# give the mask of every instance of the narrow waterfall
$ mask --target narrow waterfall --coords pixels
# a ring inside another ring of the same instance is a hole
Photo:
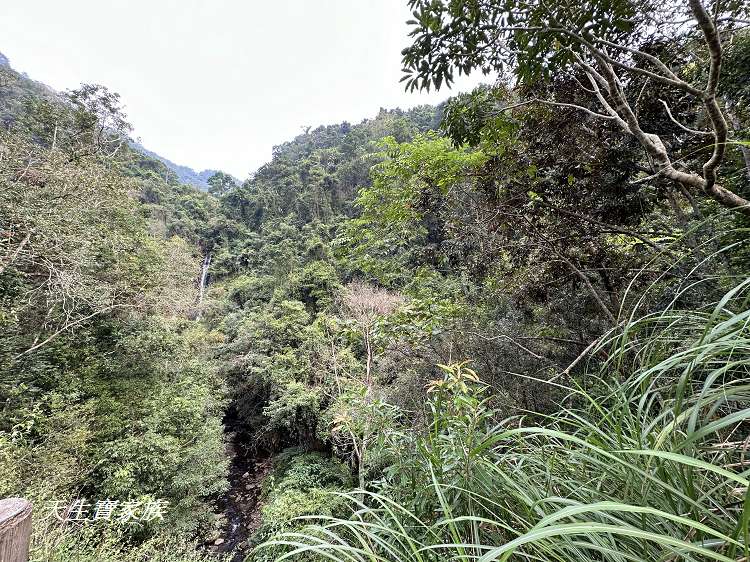
[[[208,273],[211,261],[211,254],[207,253],[203,261],[202,269],[201,274],[199,285],[199,291],[197,307],[198,309],[196,319],[200,320],[202,316],[202,308],[201,308],[204,296],[206,285]]]

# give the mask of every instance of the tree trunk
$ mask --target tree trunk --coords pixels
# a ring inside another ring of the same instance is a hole
[[[370,390],[371,384],[372,349],[371,342],[371,336],[369,328],[365,332],[366,357],[366,369],[365,384]]]
[[[732,110],[732,105],[731,101],[727,100],[726,105],[726,113],[733,130],[736,132],[742,130],[742,126],[736,115]],[[745,167],[745,175],[750,182],[750,147],[740,144],[740,150],[743,156]]]
[[[26,500],[19,498],[12,498],[0,500],[0,562],[28,562],[32,519],[32,504]]]

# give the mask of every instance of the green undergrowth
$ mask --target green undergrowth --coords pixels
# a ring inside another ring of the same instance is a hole
[[[748,442],[750,430],[750,280],[740,278],[713,304],[687,310],[675,305],[681,293],[714,281],[726,286],[728,281],[704,278],[678,286],[674,300],[658,311],[634,318],[602,340],[597,350],[608,357],[599,367],[582,373],[573,383],[555,380],[570,393],[557,412],[532,423],[516,417],[497,422],[485,399],[485,389],[465,363],[444,367],[445,379],[433,381],[430,405],[431,425],[417,440],[401,442],[400,460],[388,482],[378,491],[344,495],[351,514],[345,518],[323,514],[305,520],[310,525],[301,532],[288,532],[259,547],[287,550],[278,560],[301,558],[354,561],[531,560],[561,561],[712,560],[727,562],[746,559],[750,553],[750,508]]]

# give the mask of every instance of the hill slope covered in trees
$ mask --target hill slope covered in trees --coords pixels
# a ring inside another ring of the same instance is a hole
[[[412,45],[403,52],[408,87],[440,86],[473,67],[516,74],[435,107],[384,110],[361,122],[320,126],[274,148],[272,159],[241,184],[223,172],[211,176],[209,194],[179,181],[162,162],[132,148],[117,94],[95,85],[58,95],[3,66],[0,78],[0,233],[0,496],[26,495],[50,515],[35,524],[32,560],[199,561],[226,555],[233,560],[740,560],[749,555],[748,219],[742,201],[750,197],[748,38],[740,5],[709,18],[699,2],[688,2],[691,29],[658,27],[652,19],[678,17],[634,2],[578,13],[585,5],[412,1]],[[139,504],[141,524],[95,516],[103,499]],[[87,516],[60,523],[54,507],[75,506]],[[481,30],[487,26],[505,34],[502,50]],[[143,509],[157,501],[165,511],[148,520]]]

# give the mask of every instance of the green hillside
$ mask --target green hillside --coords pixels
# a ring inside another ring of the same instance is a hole
[[[97,84],[59,93],[15,71],[0,57],[0,496],[23,496],[36,505],[31,561],[388,561],[742,561],[750,557],[750,333],[748,228],[750,183],[747,8],[717,4],[711,13],[693,0],[681,12],[640,3],[540,3],[410,0],[412,34],[402,56],[407,88],[439,87],[472,70],[497,72],[499,80],[434,106],[380,110],[361,122],[320,125],[273,149],[272,158],[242,182],[223,172],[177,174],[176,166],[134,144],[120,96]],[[677,17],[690,17],[692,28],[670,27]],[[117,504],[105,518],[103,500]]]

